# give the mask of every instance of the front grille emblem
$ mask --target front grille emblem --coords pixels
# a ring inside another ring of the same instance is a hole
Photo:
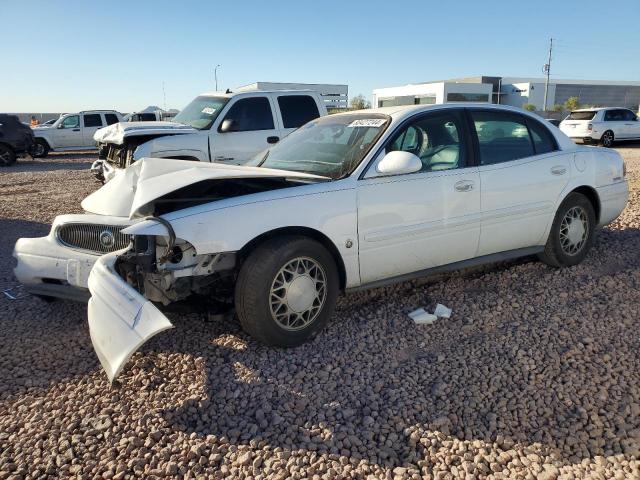
[[[102,246],[108,249],[109,248],[113,247],[115,243],[115,238],[113,232],[110,230],[103,230],[99,235],[99,240]]]

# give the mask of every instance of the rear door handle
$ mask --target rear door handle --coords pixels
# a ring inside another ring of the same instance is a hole
[[[467,181],[463,180],[455,183],[454,187],[457,192],[467,192],[472,191],[474,187],[474,183],[471,181]]]
[[[565,174],[567,170],[566,167],[562,166],[553,166],[550,171],[554,175],[563,175]]]
[[[275,136],[270,136],[268,137],[267,138],[267,143],[272,144],[274,144],[278,142],[279,141],[279,137]]]

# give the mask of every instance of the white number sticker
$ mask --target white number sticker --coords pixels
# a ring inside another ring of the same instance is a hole
[[[347,127],[373,127],[377,128],[383,125],[387,121],[384,119],[358,119],[350,123]]]
[[[204,107],[201,112],[205,114],[210,115],[214,114],[216,111],[216,109],[211,107]]]

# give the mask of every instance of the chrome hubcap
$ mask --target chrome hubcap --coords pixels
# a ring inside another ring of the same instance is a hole
[[[326,298],[326,276],[321,266],[314,260],[308,257],[299,257],[290,261],[278,271],[275,277],[270,290],[270,307],[272,317],[281,328],[292,331],[303,329],[314,321],[322,309]]]
[[[575,255],[581,250],[585,243],[588,233],[588,220],[585,210],[577,206],[570,209],[563,218],[560,228],[560,240],[561,246],[564,252],[569,255]]]
[[[44,147],[42,144],[38,143],[33,147],[33,151],[34,155],[42,155],[44,151]]]
[[[608,133],[604,134],[603,143],[605,146],[610,146],[612,142],[612,135]]]
[[[6,150],[1,150],[0,148],[0,163],[5,164],[10,162],[11,156],[10,152]]]

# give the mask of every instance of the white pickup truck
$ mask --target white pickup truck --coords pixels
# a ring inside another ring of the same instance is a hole
[[[97,177],[106,181],[110,180],[117,171],[144,157],[169,158],[240,165],[245,164],[260,152],[268,148],[297,128],[311,120],[327,114],[325,105],[319,94],[313,91],[301,90],[284,90],[272,91],[257,90],[233,93],[229,91],[203,94],[197,97],[189,104],[170,122],[150,122],[118,123],[97,131],[94,138],[98,145],[100,158],[91,168]]]
[[[63,114],[51,126],[33,127],[33,132],[35,139],[35,145],[32,153],[33,157],[44,157],[51,151],[70,151],[96,149],[93,137],[97,130],[122,121],[123,117],[121,113],[113,110],[92,110]]]

